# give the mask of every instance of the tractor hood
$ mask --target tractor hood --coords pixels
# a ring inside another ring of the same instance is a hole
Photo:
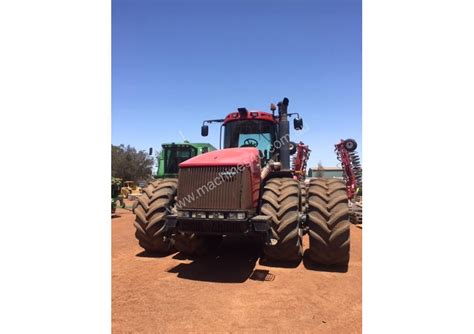
[[[246,147],[244,148],[231,148],[213,151],[208,153],[196,156],[183,162],[179,166],[180,168],[195,167],[227,166],[234,166],[243,165],[252,166],[259,165],[259,152],[257,148],[251,147]]]

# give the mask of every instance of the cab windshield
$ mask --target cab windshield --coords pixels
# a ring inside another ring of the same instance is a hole
[[[196,155],[196,148],[189,146],[191,147],[168,147],[165,149],[164,162],[165,166],[164,167],[165,173],[173,174],[178,173],[178,169],[179,169],[178,165],[183,162]]]
[[[241,121],[234,121],[230,122],[225,125],[224,144],[224,148],[247,147],[256,147],[259,151],[260,157],[262,160],[266,160],[270,159],[272,144],[275,140],[276,136],[276,132],[275,124],[269,121],[255,120],[245,120]]]

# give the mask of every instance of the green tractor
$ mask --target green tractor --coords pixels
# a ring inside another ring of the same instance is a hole
[[[112,177],[111,182],[111,213],[114,214],[117,206],[115,202],[119,201],[122,209],[123,207],[124,209],[125,205],[123,200],[123,196],[121,194],[122,183],[122,179],[118,178]]]
[[[162,144],[162,149],[157,158],[158,162],[158,168],[157,173],[153,176],[157,179],[172,178],[177,178],[179,169],[179,164],[197,155],[216,150],[214,146],[208,143],[190,143],[186,140],[182,143],[172,143]],[[150,155],[152,155],[154,149],[150,148]]]
[[[214,146],[208,143],[191,143],[186,140],[182,143],[168,143],[162,144],[162,149],[157,156],[158,169],[156,174],[154,175],[155,181],[150,182],[143,190],[146,194],[151,196],[154,191],[156,191],[158,184],[165,180],[174,179],[178,178],[179,164],[195,156],[216,150]],[[132,207],[132,212],[136,214],[135,209],[141,199],[137,198]],[[153,148],[149,148],[149,155],[153,155]],[[139,241],[141,237],[137,231],[136,235]]]

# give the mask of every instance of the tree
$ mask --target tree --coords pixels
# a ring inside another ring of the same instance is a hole
[[[321,161],[319,161],[317,167],[316,174],[315,176],[319,178],[322,178],[324,173],[324,171],[323,173],[324,168]]]
[[[152,174],[152,169],[154,162],[153,158],[149,157],[146,151],[138,151],[129,145],[125,146],[123,144],[119,146],[112,145],[112,177],[122,178],[125,181],[133,181],[146,180],[150,178]]]

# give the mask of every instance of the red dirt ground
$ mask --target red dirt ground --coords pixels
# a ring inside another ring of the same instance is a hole
[[[362,322],[361,289],[361,266],[362,230],[351,225],[351,258],[348,268],[327,269],[311,264],[307,257],[295,268],[283,268],[261,260],[258,245],[244,240],[226,240],[216,253],[202,258],[189,259],[177,253],[164,257],[148,257],[140,248],[134,236],[133,212],[123,209],[117,209],[117,217],[112,218],[112,333],[194,333],[215,332],[254,333],[258,332],[347,333],[361,333]],[[309,242],[305,236],[305,250]]]

